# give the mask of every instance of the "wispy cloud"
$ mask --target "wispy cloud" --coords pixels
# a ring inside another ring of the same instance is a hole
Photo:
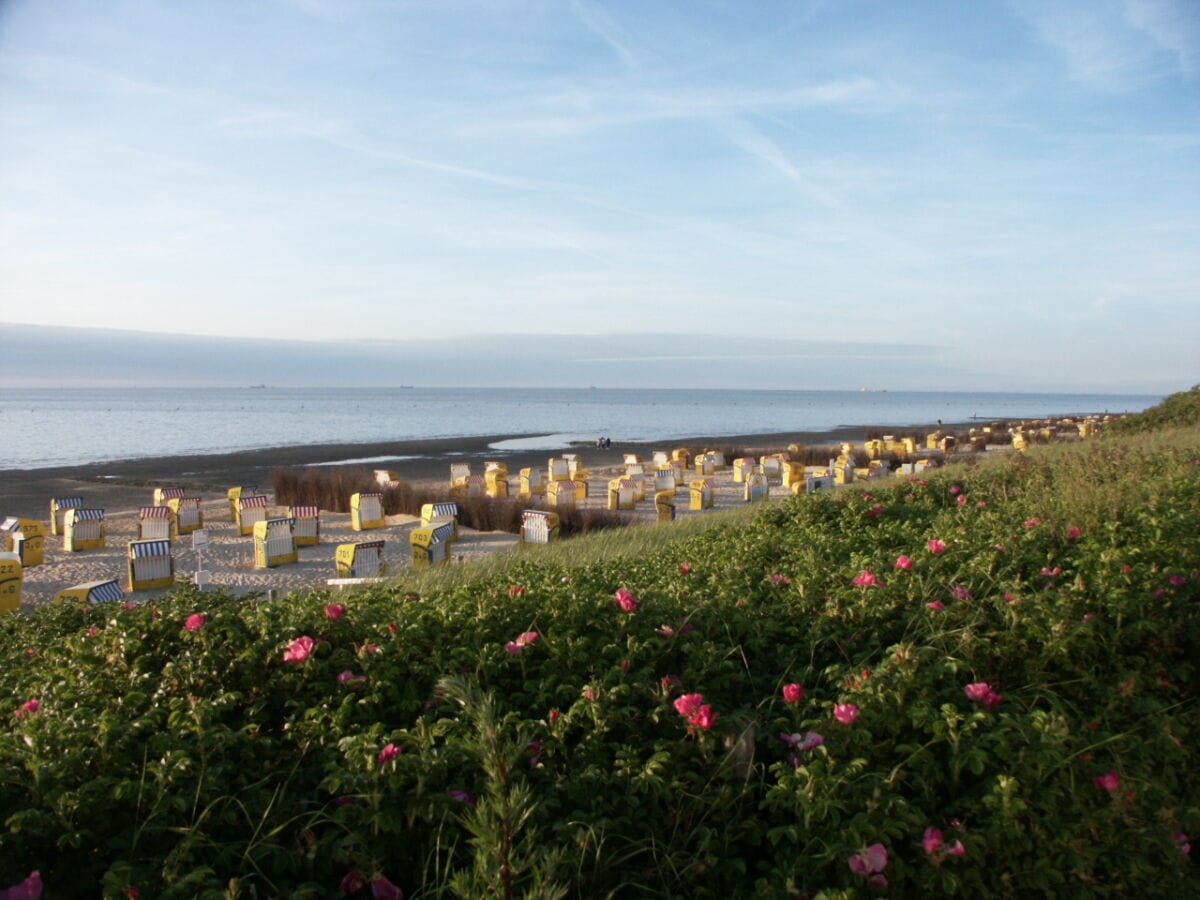
[[[612,50],[625,67],[632,70],[638,68],[638,56],[634,51],[631,38],[621,29],[603,9],[583,0],[571,0],[571,10],[585,26],[590,31]]]
[[[1133,26],[1151,37],[1158,45],[1176,58],[1180,70],[1185,77],[1193,80],[1200,72],[1200,8],[1194,0],[1125,0],[1125,13],[1128,20]]]

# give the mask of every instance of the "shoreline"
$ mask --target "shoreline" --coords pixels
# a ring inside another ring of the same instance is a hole
[[[180,486],[192,489],[202,495],[224,495],[229,487],[244,484],[270,490],[273,471],[281,468],[336,467],[390,468],[408,482],[448,481],[451,460],[482,461],[494,459],[506,462],[511,473],[527,466],[545,466],[548,457],[560,455],[565,449],[490,449],[490,443],[538,438],[546,435],[526,433],[360,443],[295,445],[221,453],[147,457],[62,467],[0,470],[0,517],[17,516],[46,520],[50,498],[83,495],[88,505],[115,511],[134,510],[149,503],[151,488]],[[635,452],[648,456],[650,451],[685,446],[737,446],[767,450],[781,449],[792,443],[817,446],[848,441],[861,443],[868,431],[883,430],[875,426],[844,426],[826,431],[789,431],[732,435],[701,435],[665,441],[615,443],[602,451],[589,442],[573,447],[590,467],[620,466],[624,452]],[[975,423],[946,423],[939,427],[945,430],[964,430]],[[890,426],[895,432],[940,426]],[[352,462],[377,458],[379,462]]]

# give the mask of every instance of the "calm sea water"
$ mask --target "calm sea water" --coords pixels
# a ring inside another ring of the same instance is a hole
[[[984,417],[1036,417],[1095,412],[1135,412],[1157,403],[1162,397],[1141,395],[881,392],[556,389],[544,390],[433,388],[385,389],[272,388],[190,389],[32,389],[0,393],[0,468],[40,468],[154,456],[221,452],[277,446],[364,442],[500,434],[532,434],[541,436],[520,446],[553,449],[606,434],[616,441],[655,441],[692,436],[828,430],[840,426],[898,426]]]

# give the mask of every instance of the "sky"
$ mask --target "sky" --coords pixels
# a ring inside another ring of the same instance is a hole
[[[691,386],[1168,392],[1200,382],[1200,4],[1194,0],[1085,0],[1081,2],[699,2],[279,0],[180,3],[173,0],[0,0],[0,342],[59,363],[31,373],[0,366],[0,383],[84,383],[96,373],[61,359],[81,341],[103,357],[107,382],[244,383],[246,373],[228,368],[249,339],[257,361],[306,355],[314,383],[363,383],[355,347],[413,362],[377,377],[407,383]],[[130,346],[184,346],[213,353],[149,375]]]

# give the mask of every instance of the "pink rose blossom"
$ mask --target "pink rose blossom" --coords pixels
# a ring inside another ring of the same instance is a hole
[[[525,587],[518,585],[509,586],[508,593],[509,599],[514,599],[525,596],[526,592]]]
[[[968,699],[974,702],[985,702],[987,697],[993,691],[987,682],[980,682],[978,683],[970,683],[964,687],[964,692]]]
[[[368,678],[364,675],[356,674],[350,670],[345,670],[338,675],[338,683],[343,685],[350,684],[356,684],[366,682]]]
[[[362,654],[371,655],[378,653],[380,649],[379,645],[371,642],[365,642],[358,648],[358,652]]]
[[[690,725],[695,725],[705,730],[711,729],[717,717],[710,704],[703,704],[687,720]]]
[[[1175,587],[1179,587],[1185,585],[1187,582],[1187,577],[1183,575],[1175,574],[1167,577],[1168,584]]]
[[[399,756],[403,753],[403,748],[390,742],[382,748],[377,757],[377,764],[382,766]]]
[[[894,566],[895,569],[903,570],[907,570],[911,569],[913,562],[912,558],[902,554],[897,559]]]
[[[943,834],[941,830],[931,827],[927,827],[924,832],[922,843],[924,851],[928,854],[932,854],[938,851],[942,847],[943,841]]]
[[[691,716],[700,708],[704,701],[703,694],[697,693],[683,694],[675,700],[673,704],[676,711],[683,716]]]
[[[940,601],[934,600],[936,601],[930,601],[925,604],[928,608],[936,612],[940,612],[944,610],[944,604]]]
[[[681,575],[687,575],[692,572],[692,568],[688,563],[684,563],[679,566]]]
[[[790,580],[786,575],[778,574],[772,574],[769,579],[772,584],[780,585],[785,587],[790,586]]]
[[[623,611],[631,613],[636,611],[638,607],[638,603],[635,597],[626,589],[622,587],[617,590],[614,599],[617,604]]]
[[[880,843],[876,843],[867,848],[860,853],[852,855],[848,861],[851,871],[860,876],[867,876],[880,873],[886,868],[888,861],[888,853],[885,847]]]
[[[966,507],[968,501],[967,495],[963,494],[957,497],[957,506],[960,508]]]
[[[1120,785],[1120,779],[1118,774],[1114,770],[1110,770],[1102,776],[1096,776],[1092,779],[1095,786],[1098,788],[1111,793],[1119,789]]]
[[[1038,526],[1041,524],[1041,520],[1035,517],[1031,517],[1023,522],[1023,526],[1026,528],[1033,528]]]
[[[931,539],[927,542],[927,546],[930,552],[934,554],[941,554],[946,550],[947,546],[944,541],[937,539]]]
[[[290,642],[283,655],[283,661],[288,662],[303,662],[307,660],[311,654],[314,646],[314,640],[310,637],[306,636],[302,636]]]
[[[1190,855],[1191,847],[1189,837],[1183,832],[1179,831],[1172,834],[1172,839],[1183,855]]]
[[[1040,575],[1052,577],[1062,573],[1061,567],[1056,566],[1054,567],[1042,567],[1040,571]]]
[[[854,723],[859,714],[859,708],[853,703],[836,704],[833,709],[833,715],[839,722],[845,725],[850,725]]]
[[[39,870],[35,870],[23,881],[4,890],[0,890],[0,898],[7,900],[38,900],[42,897],[44,886]]]
[[[92,626],[87,630],[86,635],[89,637],[94,637],[100,634],[102,630],[99,626]]]
[[[869,511],[868,509],[868,515],[872,517],[879,517],[884,513],[885,509],[882,503],[875,503]]]
[[[199,630],[205,626],[206,622],[206,614],[202,612],[192,614],[185,620],[184,629],[190,632],[194,632]]]
[[[783,686],[782,692],[783,697],[788,704],[795,704],[800,702],[804,695],[804,690],[803,686],[797,683],[790,683]]]
[[[512,654],[519,653],[538,639],[539,633],[534,631],[530,631],[519,634],[515,641],[506,643],[505,647],[506,651]]]
[[[334,620],[342,618],[347,610],[344,604],[329,604],[324,606],[324,610],[328,618]]]
[[[962,488],[959,485],[955,484],[949,488],[950,495],[958,495],[962,492]]]
[[[373,900],[404,900],[404,892],[382,875],[377,875],[372,879],[371,886]]]
[[[23,718],[30,715],[36,714],[40,709],[40,700],[37,698],[30,698],[18,708],[14,714],[18,718]]]
[[[344,876],[339,885],[339,889],[342,893],[347,895],[356,893],[367,885],[364,876],[356,870],[352,870]]]
[[[1078,527],[1072,526],[1066,531],[1066,539],[1069,541],[1076,541],[1081,535],[1081,531]]]
[[[955,599],[961,601],[965,601],[971,599],[971,593],[966,587],[957,586],[952,589],[952,593]]]
[[[864,570],[852,580],[852,585],[860,587],[883,586],[881,580],[868,570]]]
[[[956,841],[945,849],[945,854],[948,856],[962,856],[966,854],[966,850],[960,839]]]

